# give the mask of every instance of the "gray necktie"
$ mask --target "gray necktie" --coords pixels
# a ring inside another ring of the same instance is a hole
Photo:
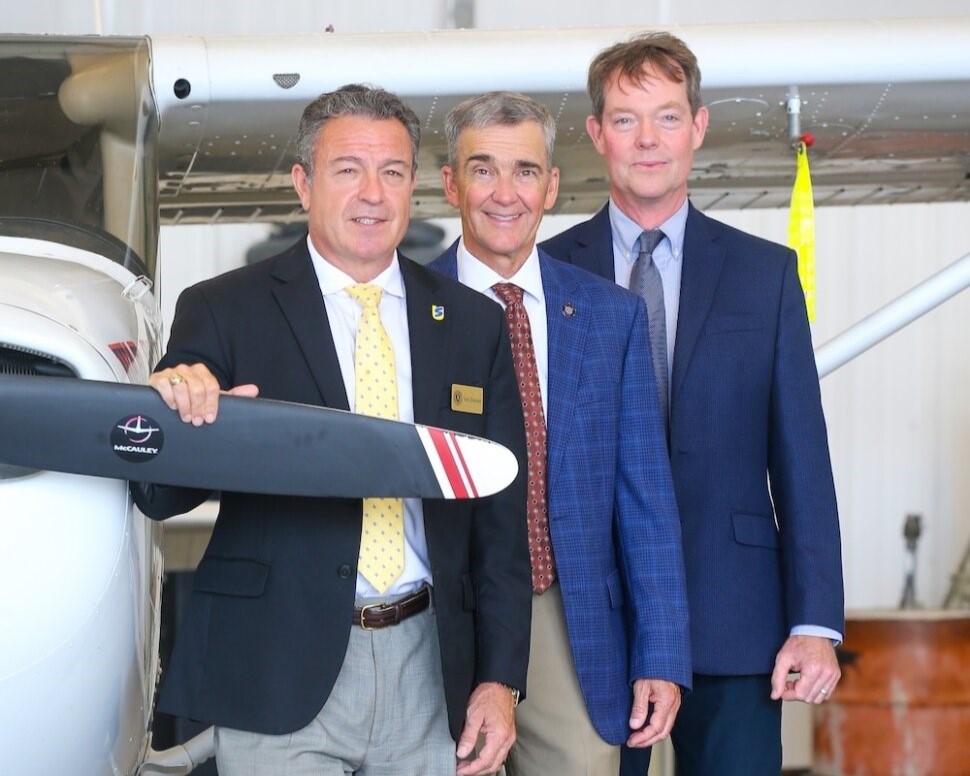
[[[660,229],[644,231],[640,238],[640,251],[631,274],[630,289],[641,296],[645,301],[648,313],[649,333],[654,368],[662,417],[666,423],[668,415],[668,383],[666,318],[661,275],[653,260],[653,252],[665,235]]]

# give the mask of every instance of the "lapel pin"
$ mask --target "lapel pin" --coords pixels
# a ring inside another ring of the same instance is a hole
[[[443,305],[432,305],[431,309],[431,313],[432,317],[435,321],[443,321],[445,316],[445,311]]]
[[[562,313],[564,317],[569,318],[573,317],[576,314],[577,310],[571,302],[565,302],[562,308]]]

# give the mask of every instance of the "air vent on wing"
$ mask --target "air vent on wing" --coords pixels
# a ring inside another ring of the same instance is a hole
[[[7,345],[0,345],[0,375],[72,377],[77,377],[75,371],[66,364],[53,357],[15,346]]]

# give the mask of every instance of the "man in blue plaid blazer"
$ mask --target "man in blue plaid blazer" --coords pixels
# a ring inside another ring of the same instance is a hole
[[[535,248],[535,235],[544,212],[556,201],[559,171],[551,166],[555,124],[546,107],[519,94],[491,93],[459,104],[445,120],[450,162],[443,170],[446,195],[462,216],[462,237],[430,266],[498,300],[511,283],[520,291],[530,324],[547,433],[547,513],[556,580],[545,591],[534,585],[531,653],[526,700],[516,713],[518,739],[506,762],[509,776],[590,774],[616,776],[620,743],[644,747],[668,735],[680,704],[680,692],[690,684],[688,625],[679,524],[650,354],[645,306],[640,298],[592,274],[550,258]],[[538,579],[533,555],[533,582]]]

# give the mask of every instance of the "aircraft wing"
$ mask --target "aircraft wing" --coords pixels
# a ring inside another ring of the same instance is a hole
[[[139,184],[158,203],[163,224],[304,220],[290,181],[301,109],[320,93],[354,81],[378,84],[404,96],[422,119],[423,139],[414,209],[416,218],[454,215],[442,196],[439,169],[445,159],[443,118],[456,102],[487,90],[508,89],[528,93],[547,103],[559,123],[556,160],[562,171],[557,213],[589,213],[600,207],[608,192],[603,165],[584,130],[590,103],[584,88],[588,63],[598,50],[643,28],[615,28],[344,34],[249,37],[76,37],[0,36],[0,68],[11,76],[0,89],[6,124],[27,129],[0,136],[0,169],[11,182],[9,196],[0,195],[5,212],[22,211],[24,190],[53,190],[65,200],[63,211],[74,213],[100,191],[101,169],[125,171],[133,165],[113,137],[148,137]],[[811,156],[816,204],[964,201],[970,198],[970,16],[952,18],[712,25],[671,28],[698,54],[711,121],[704,147],[696,154],[691,186],[692,201],[702,209],[786,206],[794,173],[789,109],[796,94],[800,104],[797,132],[815,135]],[[119,173],[104,180],[108,230],[151,257],[147,236],[128,234],[131,175]]]
[[[294,134],[302,108],[318,94],[350,82],[372,82],[403,95],[422,118],[423,140],[414,210],[417,217],[454,215],[442,196],[439,170],[445,159],[443,117],[460,99],[496,88],[530,93],[548,105],[558,120],[557,162],[563,171],[557,212],[589,213],[603,204],[607,189],[603,166],[584,130],[590,102],[584,90],[588,63],[599,49],[640,31],[641,27],[520,31],[446,31],[417,33],[331,34],[285,38],[151,38],[152,85],[159,112],[159,199],[163,223],[303,219],[288,173],[295,160]],[[970,16],[948,19],[715,25],[671,28],[695,50],[703,71],[703,98],[712,113],[706,144],[696,156],[691,186],[692,199],[701,209],[787,206],[794,172],[787,107],[796,92],[800,101],[800,131],[815,135],[811,158],[817,205],[968,200],[970,192]]]

